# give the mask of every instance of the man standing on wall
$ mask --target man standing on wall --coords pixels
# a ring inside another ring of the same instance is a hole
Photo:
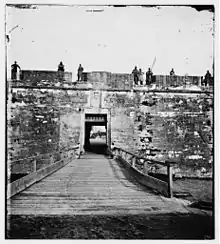
[[[170,77],[169,78],[171,87],[172,86],[176,86],[176,82],[177,84],[174,70],[173,67],[170,72]]]
[[[175,74],[173,67],[170,72],[170,76],[174,76]]]
[[[135,66],[135,67],[132,72],[132,73],[134,77],[134,81],[135,85],[138,85],[139,76],[138,78],[139,74],[139,72],[137,68],[137,66]]]
[[[147,72],[146,73],[146,85],[150,85],[152,81],[153,73],[150,68],[149,68]]]
[[[142,69],[139,69],[139,77],[140,85],[143,85],[144,80],[143,76],[144,72],[143,74]]]
[[[63,81],[64,73],[64,69],[65,71],[63,63],[61,61],[60,64],[58,66],[58,76],[61,82],[62,79]]]
[[[205,86],[209,85],[211,80],[211,75],[208,69],[207,72],[205,75],[205,79],[204,80]]]
[[[18,68],[21,70],[20,66],[18,65],[16,61],[15,61],[13,65],[11,65],[11,78],[12,80],[16,80],[17,78],[17,74]]]
[[[64,72],[65,71],[64,66],[62,62],[60,62],[60,64],[58,66],[58,71]]]
[[[77,75],[78,79],[77,81],[82,81],[82,76],[84,68],[81,66],[81,63],[79,66]]]

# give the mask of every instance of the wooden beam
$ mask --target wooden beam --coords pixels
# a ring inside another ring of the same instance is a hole
[[[172,165],[167,165],[168,182],[168,197],[171,198],[173,197],[173,182],[172,169]]]

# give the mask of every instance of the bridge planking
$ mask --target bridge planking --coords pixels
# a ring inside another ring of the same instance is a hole
[[[83,155],[80,159],[73,161],[54,173],[9,199],[7,206],[8,214],[17,215],[67,215],[72,214],[76,215],[93,214],[140,214],[149,213],[151,214],[160,212],[163,213],[177,212],[186,213],[196,211],[186,207],[185,202],[177,199],[168,199],[162,196],[154,194],[150,189],[142,186],[133,178],[126,174],[125,170],[118,162],[113,159],[109,159],[102,155],[90,154]]]

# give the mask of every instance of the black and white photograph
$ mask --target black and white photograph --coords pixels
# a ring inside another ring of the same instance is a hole
[[[219,210],[217,198],[219,168],[216,155],[217,148],[216,139],[216,107],[215,100],[219,70],[217,56],[219,38],[217,29],[219,16],[218,1],[207,1],[201,4],[171,4],[167,1],[159,4],[145,1],[145,4],[104,4],[42,3],[4,3],[5,25],[5,146],[5,239],[56,240],[171,240],[216,241],[219,235],[217,221]]]

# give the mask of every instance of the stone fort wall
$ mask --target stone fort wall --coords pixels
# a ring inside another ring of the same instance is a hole
[[[176,172],[180,174],[197,175],[201,174],[202,167],[206,168],[209,175],[212,174],[213,163],[212,159],[213,151],[212,145],[213,111],[213,99],[212,94],[200,93],[161,93],[140,91],[116,90],[101,90],[93,87],[89,89],[82,89],[78,88],[72,89],[52,88],[54,87],[42,88],[33,87],[25,88],[11,86],[9,90],[8,103],[7,131],[8,145],[7,158],[8,156],[8,168],[11,173],[29,173],[34,171],[35,167],[41,168],[50,164],[62,158],[75,157],[76,151],[71,149],[80,142],[81,124],[82,116],[84,109],[101,105],[102,108],[108,108],[111,112],[111,140],[115,145],[141,155],[162,160],[168,157],[174,157],[178,162]],[[100,101],[95,101],[95,92],[101,92]]]

